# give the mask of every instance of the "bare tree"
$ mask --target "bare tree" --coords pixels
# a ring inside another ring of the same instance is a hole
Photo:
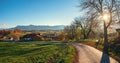
[[[109,18],[107,23],[105,20],[101,19],[99,20],[103,21],[104,27],[104,47],[103,52],[107,53],[108,55],[108,41],[107,30],[108,28],[111,24],[112,23],[117,20],[119,20],[115,17],[119,15],[120,15],[119,11],[118,10],[120,7],[119,8],[120,4],[120,0],[80,0],[80,7],[83,7],[80,9],[84,10],[83,9],[87,11],[87,13],[94,13],[98,15],[97,17],[99,18],[100,16],[104,16],[105,13],[109,15]]]
[[[69,26],[67,26],[64,28],[64,32],[66,32],[69,39],[75,39],[76,37],[76,27],[73,23]]]
[[[86,16],[76,18],[74,23],[76,24],[77,28],[80,28],[81,30],[82,35],[83,33],[84,39],[90,38],[89,37],[90,32],[92,32],[95,27],[98,26],[98,22],[95,17],[97,15],[93,14],[89,14],[91,15],[84,15]]]
[[[98,25],[98,20],[96,19],[96,15],[94,14],[90,14],[88,15],[84,15],[83,17],[79,17],[75,18],[73,22],[72,22],[70,26],[66,26],[64,30],[67,34],[67,36],[71,39],[79,40],[82,35],[84,40],[85,39],[89,38],[89,36],[90,32],[94,32],[93,31]]]

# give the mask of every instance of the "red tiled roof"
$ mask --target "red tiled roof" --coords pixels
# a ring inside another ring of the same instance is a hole
[[[40,37],[40,34],[28,34],[22,37],[23,38],[36,38]]]

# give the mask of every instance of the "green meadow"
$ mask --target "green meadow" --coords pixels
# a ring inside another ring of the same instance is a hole
[[[56,44],[52,45],[48,44],[41,45],[43,44],[24,44],[14,43],[4,42],[0,42],[0,63],[72,63],[74,60],[75,51],[74,47],[70,45],[66,45],[62,44],[63,45],[59,44],[55,45]]]

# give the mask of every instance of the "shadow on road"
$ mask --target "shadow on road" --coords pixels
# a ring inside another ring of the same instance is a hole
[[[107,54],[103,52],[102,55],[100,63],[110,63],[110,59],[108,54],[107,56]]]

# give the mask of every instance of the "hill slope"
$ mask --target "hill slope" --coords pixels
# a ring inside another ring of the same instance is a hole
[[[26,26],[17,26],[13,28],[10,29],[15,29],[28,30],[60,30],[64,29],[65,26],[63,25],[50,26],[43,25],[43,26],[30,25]]]

